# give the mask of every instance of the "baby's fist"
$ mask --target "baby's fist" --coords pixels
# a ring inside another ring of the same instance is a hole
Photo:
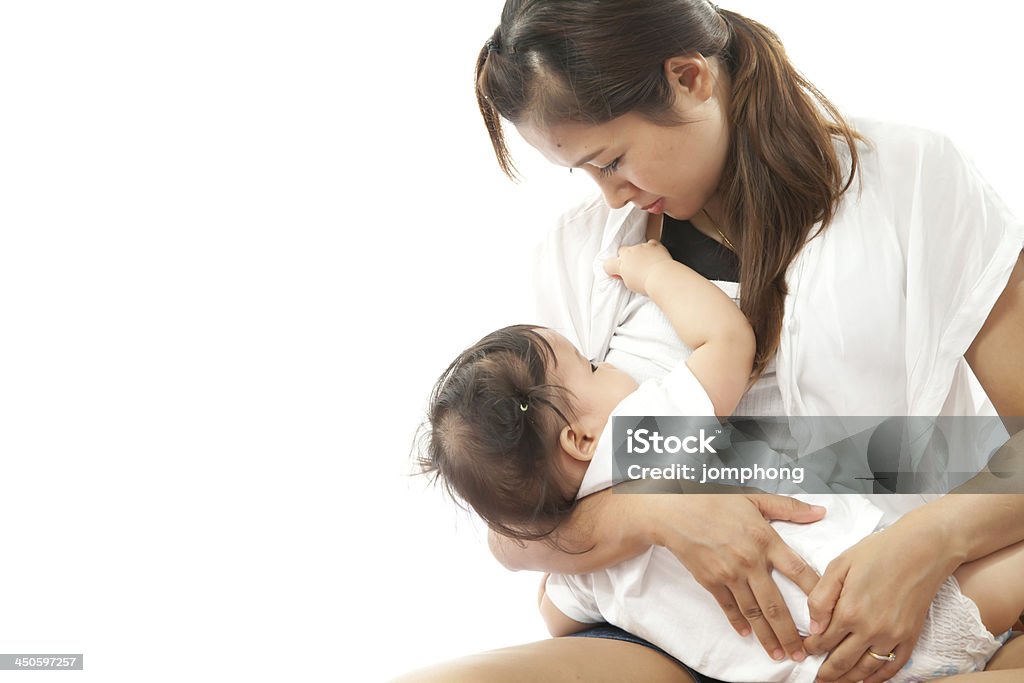
[[[604,263],[604,270],[608,275],[620,278],[629,289],[643,295],[647,295],[646,280],[651,271],[657,264],[673,260],[668,251],[660,242],[652,239],[645,243],[631,246],[620,247],[617,257],[607,259]]]

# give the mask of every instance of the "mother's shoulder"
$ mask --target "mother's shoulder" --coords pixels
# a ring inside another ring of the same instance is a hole
[[[851,126],[865,137],[865,142],[859,145],[858,154],[876,155],[882,158],[922,158],[936,153],[941,154],[956,148],[954,144],[947,134],[937,130],[907,123],[869,118],[854,117],[849,119]]]

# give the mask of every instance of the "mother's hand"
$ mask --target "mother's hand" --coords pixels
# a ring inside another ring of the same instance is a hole
[[[832,651],[819,670],[818,679],[822,681],[881,683],[896,674],[908,660],[921,632],[929,606],[943,582],[959,565],[958,558],[941,556],[942,549],[948,546],[940,528],[916,523],[914,515],[908,515],[890,528],[867,537],[832,561],[816,588],[810,593],[808,602],[814,635],[804,642],[809,653],[816,654]],[[871,656],[870,651],[883,657],[894,652],[896,660],[887,662]]]
[[[735,630],[745,637],[752,628],[767,653],[778,661],[788,654],[800,662],[805,656],[803,643],[771,572],[775,568],[794,582],[806,593],[810,593],[819,580],[818,574],[802,558],[786,545],[766,520],[772,519],[806,523],[820,520],[825,512],[824,508],[809,505],[792,498],[768,494],[743,494],[698,495],[690,494],[684,499],[695,504],[679,506],[679,496],[652,496],[656,508],[654,542],[669,549],[688,569],[697,581],[714,596]]]

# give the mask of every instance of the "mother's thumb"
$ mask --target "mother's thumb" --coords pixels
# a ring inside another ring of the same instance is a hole
[[[770,520],[781,520],[802,523],[816,522],[822,519],[826,513],[826,508],[816,505],[812,505],[791,497],[772,494],[754,495],[754,501],[764,518]]]

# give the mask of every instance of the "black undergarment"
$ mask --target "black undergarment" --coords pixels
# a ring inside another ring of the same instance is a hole
[[[661,241],[675,260],[688,266],[703,276],[711,280],[739,282],[739,261],[737,255],[718,242],[697,230],[689,221],[681,221],[664,214]]]

